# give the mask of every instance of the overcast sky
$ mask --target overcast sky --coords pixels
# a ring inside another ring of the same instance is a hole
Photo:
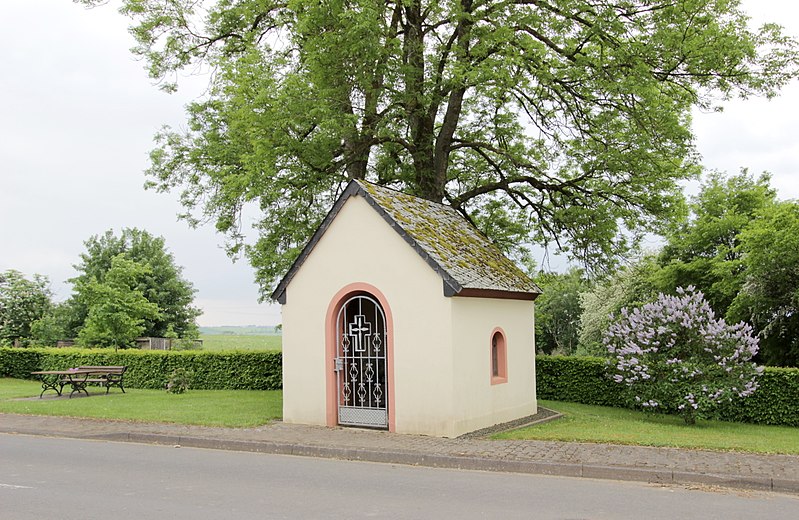
[[[153,86],[141,64],[128,52],[133,42],[126,30],[128,22],[110,6],[88,10],[67,0],[3,0],[0,22],[0,252],[0,271],[14,268],[28,275],[39,273],[49,277],[58,300],[64,300],[72,289],[67,283],[86,239],[112,228],[137,227],[164,237],[169,250],[197,290],[196,303],[204,312],[199,325],[272,325],[280,323],[279,306],[258,304],[252,270],[243,259],[233,264],[221,248],[222,239],[209,227],[193,230],[175,218],[180,209],[176,194],[160,194],[142,189],[153,134],[164,124],[181,127],[185,119],[183,106],[201,92],[200,82],[185,79],[178,94],[166,95]],[[795,81],[778,99],[729,103],[723,114],[696,114],[694,122],[698,147],[707,168],[737,172],[741,167],[770,172],[782,199],[799,197],[799,85]],[[792,0],[753,0],[744,2],[756,23],[773,20],[784,25],[792,35],[799,35],[799,4]]]

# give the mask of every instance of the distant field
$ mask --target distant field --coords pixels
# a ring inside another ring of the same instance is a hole
[[[202,326],[198,328],[201,335],[216,335],[220,334],[229,335],[272,335],[276,333],[275,326],[262,326],[251,325],[247,326],[212,326],[214,327]]]
[[[218,334],[209,335],[201,334],[200,339],[203,340],[203,349],[212,351],[227,350],[282,350],[282,336],[278,335],[240,335]]]

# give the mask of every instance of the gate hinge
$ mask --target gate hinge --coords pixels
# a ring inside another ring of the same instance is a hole
[[[343,359],[337,356],[334,360],[334,371],[338,372],[339,371],[343,370]]]

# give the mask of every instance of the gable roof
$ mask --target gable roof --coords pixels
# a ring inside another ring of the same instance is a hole
[[[409,195],[360,180],[352,180],[272,294],[273,299],[285,304],[287,286],[335,218],[343,205],[352,196],[362,196],[367,202],[442,278],[445,296],[474,296],[534,300],[542,290],[489,240],[451,207]]]

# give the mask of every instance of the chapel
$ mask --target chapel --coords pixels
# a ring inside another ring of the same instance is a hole
[[[284,422],[306,424],[376,428],[396,432],[451,437],[537,413],[535,376],[534,301],[541,291],[533,281],[454,208],[355,179],[345,189],[271,296],[282,305]]]

